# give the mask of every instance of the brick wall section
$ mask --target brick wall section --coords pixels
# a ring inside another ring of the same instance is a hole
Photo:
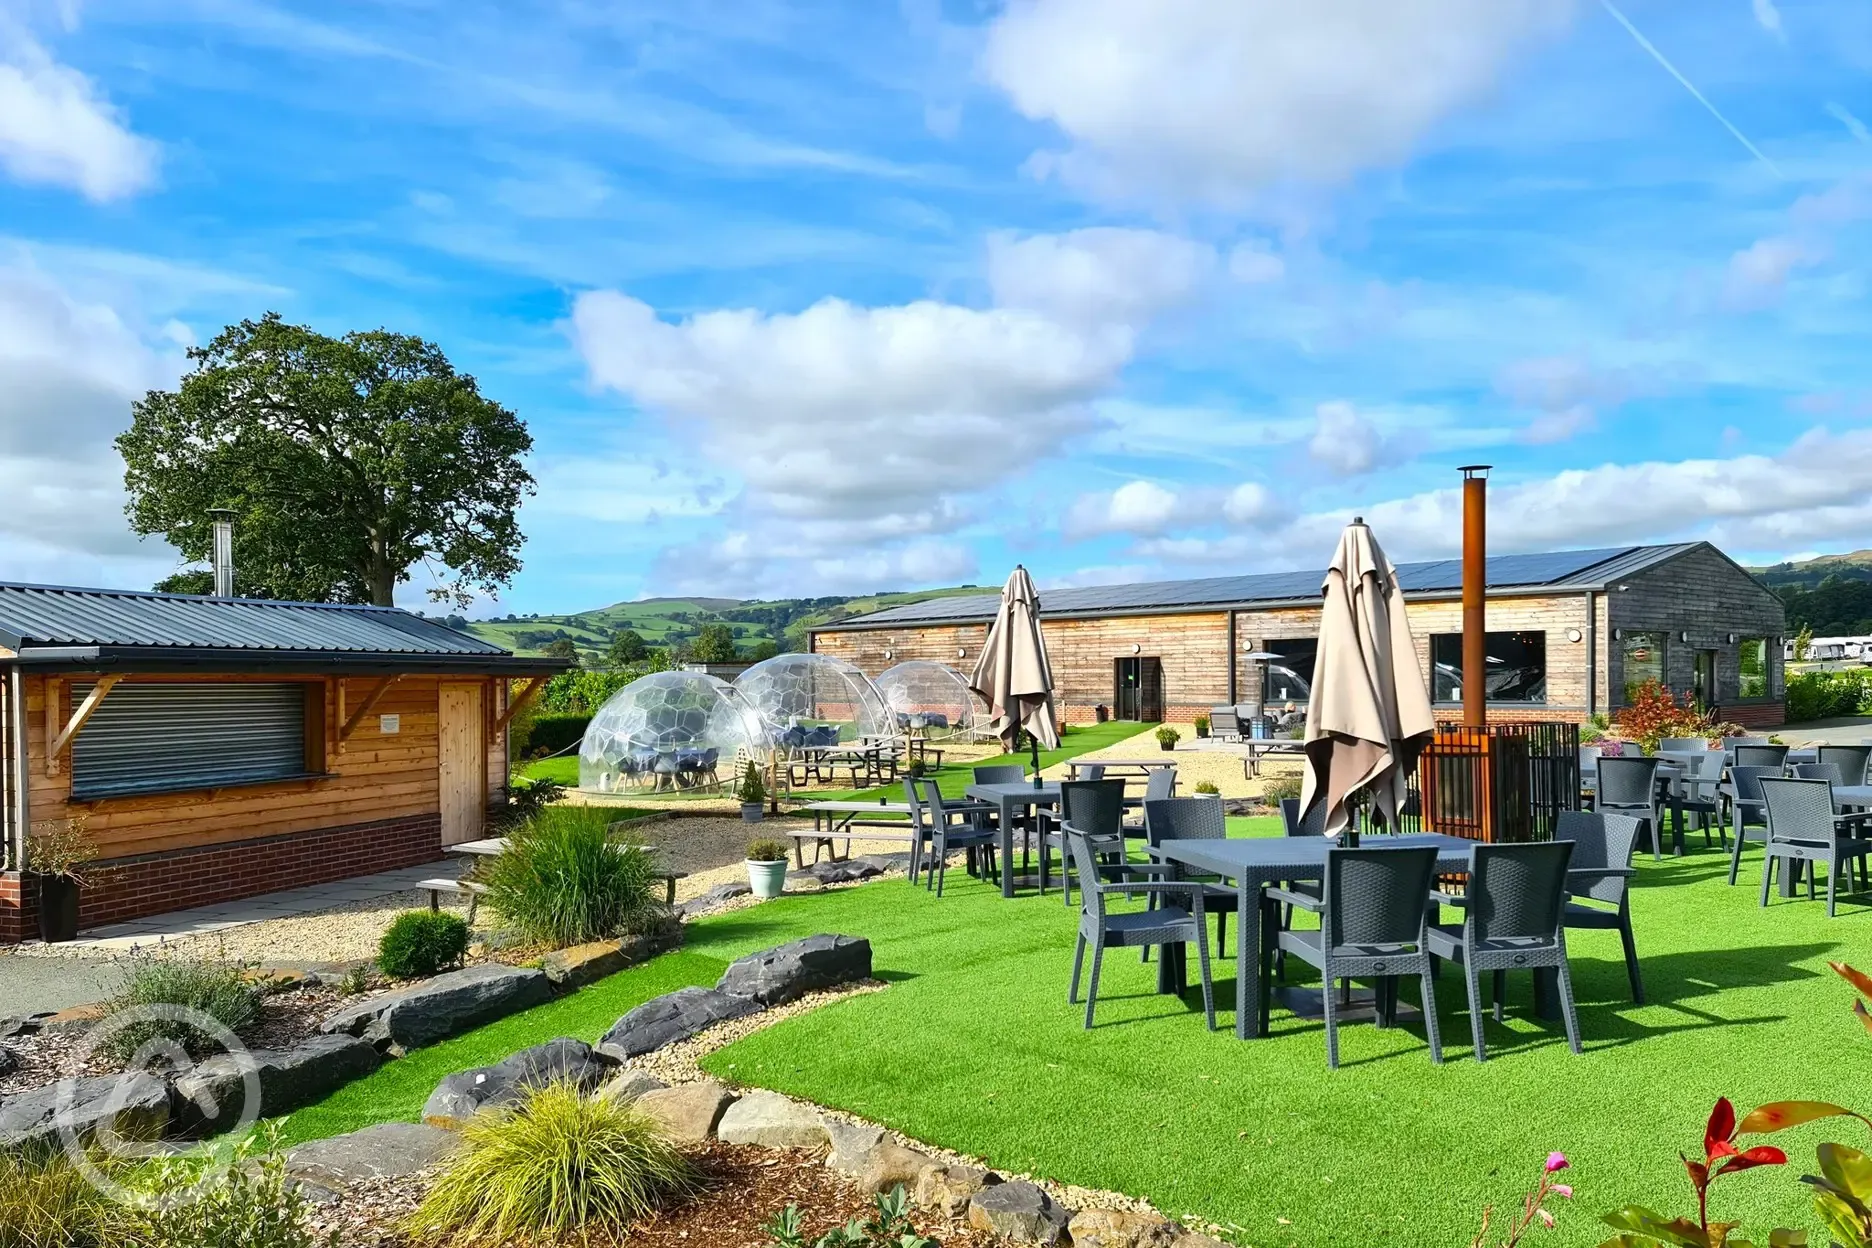
[[[101,861],[90,868],[80,898],[80,925],[85,928],[435,861],[440,857],[440,816],[432,814]],[[0,876],[0,944],[37,936],[36,886],[15,874]]]

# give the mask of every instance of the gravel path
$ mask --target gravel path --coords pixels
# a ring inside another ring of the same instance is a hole
[[[0,1018],[66,1009],[104,999],[118,990],[123,980],[123,967],[116,959],[48,956],[0,952]]]

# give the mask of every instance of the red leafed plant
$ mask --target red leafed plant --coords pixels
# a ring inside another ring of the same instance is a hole
[[[1615,718],[1615,725],[1623,737],[1640,743],[1647,753],[1654,751],[1663,737],[1712,737],[1720,734],[1712,716],[1696,707],[1688,691],[1679,699],[1658,681],[1648,680],[1630,692],[1631,704],[1619,710]]]

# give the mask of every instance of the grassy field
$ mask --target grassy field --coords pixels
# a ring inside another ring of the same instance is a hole
[[[1490,1061],[1471,1061],[1459,979],[1446,975],[1440,1007],[1448,1064],[1432,1067],[1419,1029],[1344,1028],[1340,1071],[1325,1069],[1322,1028],[1276,1011],[1270,1039],[1237,1042],[1225,1007],[1216,1034],[1204,1030],[1195,992],[1180,1000],[1153,995],[1150,969],[1122,954],[1109,957],[1097,1028],[1087,1033],[1065,999],[1074,924],[1056,894],[1003,901],[996,890],[953,872],[943,900],[899,882],[781,900],[694,923],[685,949],[537,1010],[416,1054],[294,1116],[288,1134],[305,1139],[388,1118],[412,1118],[439,1076],[563,1033],[593,1039],[627,1008],[678,985],[709,983],[733,957],[818,931],[868,936],[888,992],[853,999],[746,1038],[710,1059],[722,1076],[851,1110],[934,1143],[987,1157],[992,1164],[1145,1195],[1169,1212],[1196,1212],[1234,1226],[1243,1245],[1467,1244],[1483,1203],[1511,1204],[1550,1149],[1568,1153],[1577,1196],[1540,1245],[1596,1245],[1609,1235],[1596,1215],[1631,1200],[1678,1212],[1688,1205],[1678,1149],[1693,1150],[1714,1098],[1727,1093],[1741,1109],[1784,1097],[1871,1104],[1872,1044],[1850,1012],[1851,991],[1824,967],[1829,957],[1872,962],[1872,908],[1850,903],[1836,921],[1803,900],[1757,908],[1753,888],[1725,886],[1726,857],[1701,849],[1682,861],[1641,862],[1634,906],[1650,1004],[1629,1002],[1615,933],[1582,932],[1571,939],[1586,1054],[1570,1055],[1558,1026],[1533,1020],[1526,978],[1512,983],[1508,1022],[1488,1025]],[[1762,1237],[1774,1222],[1813,1226],[1798,1174],[1812,1171],[1813,1145],[1826,1137],[1862,1145],[1849,1128],[1818,1124],[1778,1137],[1796,1164],[1727,1178],[1717,1189],[1719,1210]],[[1233,963],[1217,965],[1219,1004],[1233,1003]],[[1232,834],[1275,834],[1271,821],[1233,821]],[[1759,855],[1750,855],[1744,880],[1758,879]]]
[[[1063,735],[1061,749],[1041,752],[1042,767],[1049,767],[1077,756],[1109,747],[1155,726],[1147,724],[1114,721],[1109,723],[1072,727]],[[959,797],[972,778],[972,767],[996,763],[1029,762],[1030,754],[1003,755],[964,764],[947,763],[932,774],[946,797]],[[578,785],[578,760],[575,754],[525,763],[518,771],[524,779],[550,779],[571,787]],[[812,800],[902,800],[901,782],[867,789],[813,790],[801,796]],[[719,794],[696,794],[697,799],[719,800]],[[681,795],[671,794],[658,800]]]

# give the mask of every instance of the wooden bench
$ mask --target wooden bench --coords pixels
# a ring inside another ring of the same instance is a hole
[[[477,911],[479,899],[486,891],[486,886],[472,881],[438,877],[422,880],[415,886],[429,893],[429,905],[432,912],[439,911],[439,899],[441,894],[446,893],[456,896],[465,896],[468,900],[467,922],[472,926]]]

